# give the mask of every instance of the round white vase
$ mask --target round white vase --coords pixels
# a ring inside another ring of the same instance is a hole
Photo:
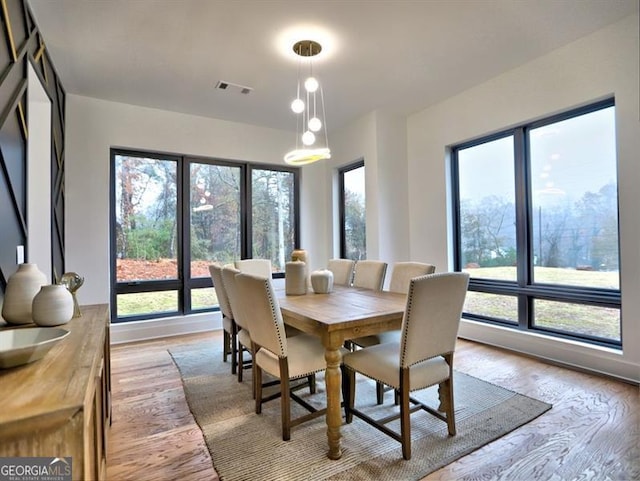
[[[314,292],[318,294],[323,294],[330,293],[333,288],[333,273],[327,269],[313,271],[310,276],[311,280],[311,284]]]
[[[63,285],[54,284],[42,286],[40,290],[33,299],[32,312],[33,320],[37,325],[45,327],[62,325],[70,321],[73,316],[74,308],[73,298],[67,287]]]
[[[5,291],[2,312],[2,316],[7,323],[16,325],[32,323],[32,302],[42,285],[46,284],[47,280],[45,275],[38,269],[36,264],[30,263],[24,263],[19,265],[17,271],[12,275],[8,279]]]

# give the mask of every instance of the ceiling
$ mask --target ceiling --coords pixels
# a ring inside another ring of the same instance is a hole
[[[426,0],[420,1],[302,0],[28,0],[66,93],[294,131],[296,120],[288,105],[295,97],[298,65],[290,49],[294,41],[309,37],[320,41],[324,48],[313,67],[324,88],[328,129],[336,129],[377,108],[404,115],[416,112],[638,11],[638,0]],[[213,88],[219,79],[254,89],[248,95]]]

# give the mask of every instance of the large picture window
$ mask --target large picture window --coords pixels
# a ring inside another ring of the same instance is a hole
[[[470,292],[463,310],[467,318],[617,347],[621,345],[617,182],[614,103],[612,99],[457,146],[452,149],[452,166],[454,189],[455,268],[470,273]]]
[[[112,287],[112,317],[115,322],[171,316],[215,309],[218,305],[207,266],[213,262],[227,263],[246,258],[266,258],[271,260],[275,277],[283,276],[285,260],[289,258],[298,241],[298,169],[254,164],[112,149],[111,153],[112,169],[111,237]]]

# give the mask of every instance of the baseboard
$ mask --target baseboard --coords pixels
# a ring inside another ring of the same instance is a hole
[[[553,362],[562,365],[605,375],[635,384],[640,382],[640,366],[624,359],[622,351],[584,343],[547,336],[535,333],[517,331],[507,328],[463,319],[460,326],[459,337],[510,350]]]
[[[111,343],[116,344],[146,340],[200,332],[212,331],[222,329],[222,322],[220,312],[209,312],[207,313],[158,319],[111,324]]]

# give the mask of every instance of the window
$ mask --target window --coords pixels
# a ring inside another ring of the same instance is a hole
[[[276,278],[283,275],[285,260],[289,258],[298,241],[298,170],[284,167],[265,167],[226,161],[112,149],[112,316],[114,321],[139,320],[215,309],[218,303],[207,266],[212,262],[228,263],[241,258],[267,258],[271,260]]]
[[[617,347],[621,346],[616,151],[615,138],[615,107],[612,99],[457,146],[452,149],[452,165],[454,189],[455,268],[470,273],[470,291],[463,309],[467,318]]]
[[[284,272],[286,261],[291,260],[291,254],[295,245],[296,225],[296,217],[295,201],[297,197],[295,177],[291,171],[281,171],[253,168],[251,172],[251,201],[251,241],[253,257],[271,259],[273,268],[279,272]]]
[[[366,259],[366,240],[365,173],[364,160],[340,169],[339,174],[340,206],[340,257],[356,260]]]

